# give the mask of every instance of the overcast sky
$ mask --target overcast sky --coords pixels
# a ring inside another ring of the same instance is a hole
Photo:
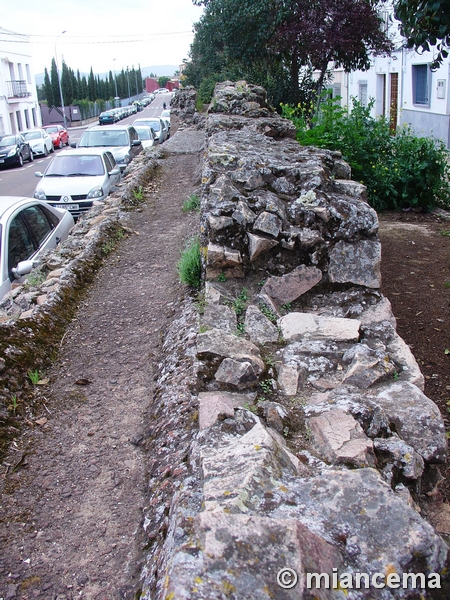
[[[192,0],[107,0],[40,0],[36,2],[16,0],[0,0],[0,27],[30,36],[34,74],[42,73],[45,67],[50,70],[52,58],[56,56],[59,63],[63,57],[67,65],[75,71],[89,72],[91,65],[95,73],[126,69],[133,66],[179,65],[187,57],[193,38],[193,24],[200,19],[202,8],[193,5]]]

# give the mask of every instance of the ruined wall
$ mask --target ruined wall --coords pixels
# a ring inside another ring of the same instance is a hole
[[[447,545],[421,516],[417,502],[421,493],[434,487],[447,449],[444,425],[437,407],[423,393],[423,377],[409,348],[398,335],[390,304],[380,291],[380,248],[377,215],[365,201],[365,187],[350,180],[350,169],[338,153],[298,146],[292,124],[279,118],[266,103],[264,89],[241,82],[218,84],[206,121],[201,207],[201,233],[205,286],[196,304],[198,317],[187,299],[185,313],[173,325],[167,339],[154,409],[160,417],[159,435],[151,434],[161,462],[149,480],[149,513],[144,526],[149,536],[149,557],[143,573],[143,599],[232,598],[249,600],[315,598],[447,598]],[[327,589],[306,589],[307,573],[333,573],[339,584]],[[368,589],[343,589],[357,573],[380,574]],[[422,573],[429,590],[417,590],[417,580],[403,582],[404,573]],[[198,432],[192,428],[193,407],[198,405]],[[163,425],[169,437],[160,445]]]

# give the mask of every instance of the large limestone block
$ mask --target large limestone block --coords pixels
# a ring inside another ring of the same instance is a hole
[[[251,233],[247,233],[248,240],[249,244],[249,256],[251,262],[255,260],[262,254],[266,252],[279,244],[279,242],[274,239],[265,238]]]
[[[259,345],[263,345],[267,343],[273,343],[278,341],[279,335],[278,329],[255,305],[250,305],[246,311],[244,324],[246,333],[252,342]]]
[[[226,305],[214,304],[207,304],[203,314],[201,317],[201,321],[202,325],[220,329],[229,333],[235,333],[237,326],[237,319],[236,312]]]
[[[219,505],[232,513],[245,513],[251,510],[257,510],[264,501],[264,495],[269,490],[281,485],[280,480],[285,472],[295,476],[306,471],[297,458],[263,425],[259,419],[255,417],[255,424],[248,432],[241,436],[223,436],[208,440],[209,444],[203,444],[200,450],[201,469],[204,483],[203,492],[205,507],[210,508]]]
[[[438,408],[430,399],[425,396],[419,388],[408,382],[399,382],[391,385],[376,396],[375,400],[382,408],[395,428],[397,434],[419,454],[426,462],[441,462],[446,459],[447,443],[445,432],[445,426]]]
[[[360,467],[375,466],[375,456],[372,442],[365,434],[358,422],[350,415],[339,409],[334,409],[308,420],[313,439],[313,446],[321,458],[332,464],[343,464],[353,467]]]
[[[229,358],[225,358],[220,365],[215,375],[215,379],[220,382],[236,387],[238,389],[243,389],[254,386],[258,383],[259,379],[250,361],[239,361]]]
[[[264,370],[264,364],[261,359],[258,347],[249,341],[218,329],[212,329],[197,336],[197,354],[201,357],[208,354],[239,360],[248,360],[252,365],[257,374],[261,374]]]
[[[265,211],[259,215],[254,224],[253,229],[267,234],[275,238],[277,238],[281,230],[282,224],[280,218],[273,214]]]
[[[265,283],[260,294],[267,294],[274,302],[280,306],[295,300],[308,291],[320,282],[322,278],[322,271],[315,267],[309,267],[304,265],[300,265],[290,272],[280,277],[270,277]]]
[[[207,250],[207,266],[215,268],[221,268],[234,267],[242,263],[242,258],[240,252],[236,250],[210,243],[209,242]]]
[[[392,359],[401,367],[401,371],[399,375],[400,379],[408,381],[418,387],[423,392],[425,385],[425,379],[415,358],[410,348],[402,338],[395,332],[387,344],[387,350]]]
[[[219,392],[199,392],[199,428],[202,430],[211,427],[217,420],[219,416],[234,417],[234,409],[240,407],[241,408],[253,400],[247,395],[221,391]]]
[[[329,268],[328,271],[331,283],[352,283],[369,287],[370,288],[380,288],[381,284],[381,244],[377,241],[364,240],[354,243],[339,241],[330,252]]]
[[[324,317],[310,313],[305,313],[293,312],[279,319],[278,322],[284,339],[288,341],[294,341],[306,338],[315,340],[322,339],[327,339],[333,341],[357,341],[359,337],[360,322],[355,319],[351,319],[335,317]]]
[[[336,541],[344,540],[347,560],[351,562],[353,571],[372,573],[404,572],[439,573],[445,565],[447,554],[447,546],[428,523],[384,482],[378,472],[371,468],[350,470],[333,470],[307,480],[303,480],[296,488],[295,496],[300,515],[299,519],[325,537],[330,535],[330,524],[332,524],[332,535]],[[358,598],[386,598],[382,590],[371,588],[367,595],[358,596]],[[293,511],[288,511],[291,517]]]

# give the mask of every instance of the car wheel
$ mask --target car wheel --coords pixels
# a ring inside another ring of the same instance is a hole
[[[62,149],[64,144],[63,143],[62,139],[60,139],[58,147],[60,149]]]
[[[68,148],[70,144],[69,139],[68,137],[66,144],[66,145]]]
[[[30,150],[29,156],[28,160],[30,163],[34,161],[34,156],[32,151]]]
[[[48,146],[44,145],[44,156],[47,157],[49,152],[48,151],[47,147]]]
[[[54,151],[53,141],[50,148],[50,153],[53,153]]]
[[[17,165],[21,167],[24,163],[22,154],[20,153],[19,152],[18,158]]]

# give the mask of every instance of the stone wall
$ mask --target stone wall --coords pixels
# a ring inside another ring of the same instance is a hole
[[[339,153],[298,146],[292,124],[278,117],[266,103],[264,89],[241,82],[218,84],[205,125],[206,144],[202,176],[201,230],[204,289],[196,304],[186,298],[184,314],[173,325],[167,339],[154,409],[161,419],[148,440],[159,459],[150,477],[148,514],[144,526],[149,536],[149,557],[143,573],[143,599],[235,599],[247,600],[317,598],[448,598],[447,546],[419,512],[420,494],[435,487],[447,449],[444,425],[437,407],[423,394],[423,377],[410,349],[396,333],[396,323],[388,300],[380,293],[380,247],[377,216],[365,200],[365,187],[350,180],[350,170]],[[330,588],[307,589],[307,573],[327,573],[331,579]],[[379,574],[368,589],[355,583],[358,573]],[[429,589],[415,589],[421,584],[403,575],[422,572]],[[198,429],[192,426],[195,405],[198,409]],[[295,571],[298,581],[290,586]]]

